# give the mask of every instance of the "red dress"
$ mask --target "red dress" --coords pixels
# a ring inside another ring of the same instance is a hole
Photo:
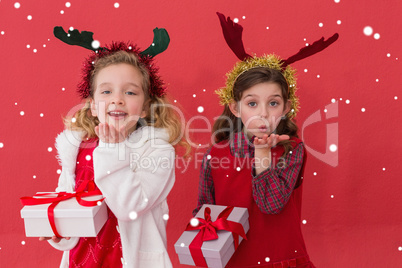
[[[309,260],[303,238],[300,225],[301,219],[301,197],[302,191],[301,178],[303,174],[303,169],[300,171],[296,188],[294,189],[288,202],[279,214],[266,214],[261,212],[253,198],[251,181],[252,181],[251,159],[247,159],[249,165],[244,165],[240,171],[235,168],[212,168],[211,173],[213,180],[215,191],[215,201],[217,205],[244,207],[248,208],[250,229],[247,234],[247,240],[243,240],[228,263],[226,267],[297,267],[304,268],[315,267]],[[226,158],[231,163],[226,166],[232,167],[236,167],[235,163],[239,160],[231,154],[229,146],[222,147],[212,147],[210,153],[211,157],[221,159]],[[278,146],[272,149],[272,155],[281,156],[283,153],[283,146]],[[274,163],[279,159],[273,159]],[[295,147],[300,141],[299,139]]]
[[[114,214],[108,209],[108,213],[109,217],[107,221],[96,237],[81,237],[78,243],[69,253],[69,267],[112,268],[122,267],[122,249],[120,235],[118,232],[118,221]],[[77,157],[77,163],[75,172],[76,180],[75,189],[77,189],[82,182],[86,180],[94,180],[93,159],[92,161],[93,151],[97,146],[97,140],[91,140],[82,142]]]

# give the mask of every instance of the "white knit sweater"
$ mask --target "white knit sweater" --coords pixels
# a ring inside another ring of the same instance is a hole
[[[93,155],[95,182],[101,191],[108,206],[117,218],[121,237],[123,257],[122,261],[123,267],[138,268],[159,268],[172,267],[166,248],[166,221],[163,216],[168,214],[167,197],[174,184],[175,176],[174,170],[175,158],[174,148],[168,142],[168,135],[165,130],[151,127],[143,127],[133,132],[123,143],[113,144],[100,142],[98,147],[94,151]],[[82,133],[65,130],[56,139],[56,146],[62,170],[56,191],[62,191],[73,192],[75,184],[75,175],[76,159],[82,138]],[[68,253],[78,242],[79,238],[72,238],[68,240],[63,239],[60,243],[48,242],[54,247],[64,252],[60,267],[68,267]]]

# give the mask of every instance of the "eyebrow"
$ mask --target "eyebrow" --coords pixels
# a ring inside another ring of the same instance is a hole
[[[138,88],[141,88],[141,86],[137,85],[138,84],[131,82],[129,82],[124,85],[131,85]],[[108,82],[104,82],[104,83],[99,84],[99,87],[111,85],[113,83]]]
[[[255,94],[249,94],[245,96],[244,97],[244,98],[251,97],[259,97]],[[277,97],[282,98],[282,96],[278,94],[274,95],[268,97]]]

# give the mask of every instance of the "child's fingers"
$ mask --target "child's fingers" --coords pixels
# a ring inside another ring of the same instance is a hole
[[[289,140],[291,138],[287,135],[279,135],[278,138],[278,142],[286,140]]]
[[[108,136],[107,136],[109,141],[115,143],[116,141],[116,130],[114,126],[112,125],[110,125],[108,129]]]
[[[99,137],[99,126],[96,126],[95,128],[95,132],[98,137]]]
[[[110,135],[110,129],[108,124],[104,124],[103,131],[104,129],[104,136],[108,142]]]
[[[51,238],[53,242],[58,243],[60,242],[62,238],[61,238],[54,236]]]
[[[282,142],[280,141],[288,140],[290,137],[287,135],[283,135],[271,134],[269,138],[268,145],[269,143],[269,146],[273,147],[277,145],[277,143]]]
[[[122,139],[124,140],[127,136],[128,131],[127,130],[127,125],[122,125],[124,126],[121,126],[119,130],[119,134],[121,138]]]

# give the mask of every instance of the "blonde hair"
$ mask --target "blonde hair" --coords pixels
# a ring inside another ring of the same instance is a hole
[[[100,70],[111,65],[125,63],[133,66],[139,70],[142,75],[143,79],[142,87],[144,92],[145,97],[144,108],[146,112],[146,117],[137,123],[137,128],[146,125],[165,129],[169,135],[169,141],[173,146],[178,145],[185,147],[185,157],[190,153],[190,145],[183,138],[183,134],[184,130],[178,114],[173,110],[172,106],[165,95],[161,97],[150,95],[150,78],[148,70],[139,60],[135,54],[124,51],[118,51],[114,53],[98,59],[94,63],[94,67],[90,77],[90,82],[91,86],[90,95],[86,100],[83,108],[76,112],[72,118],[65,118],[64,121],[66,128],[84,132],[83,139],[98,138],[95,132],[95,128],[99,123],[99,118],[92,116],[90,101],[93,98],[95,90],[95,83],[96,77]]]

